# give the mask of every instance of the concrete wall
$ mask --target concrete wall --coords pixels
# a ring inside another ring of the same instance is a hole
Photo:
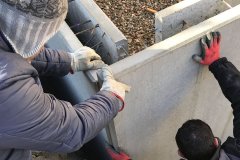
[[[193,54],[200,53],[199,39],[210,31],[218,30],[222,33],[222,37],[221,53],[236,65],[240,70],[240,58],[239,54],[240,48],[240,34],[239,30],[240,26],[240,5],[232,9],[222,13],[182,32],[137,54],[116,63],[111,66],[117,79],[132,86],[132,90],[126,97],[126,109],[118,115],[115,120],[118,141],[121,148],[131,155],[132,159],[137,160],[164,159],[168,160],[173,159],[178,159],[177,153],[177,149],[174,138],[178,128],[188,119],[197,118],[204,120],[212,127],[215,135],[225,140],[227,136],[232,135],[232,112],[229,101],[223,95],[217,82],[207,68],[199,65],[192,61],[191,57]]]
[[[223,35],[222,50],[223,55],[228,57],[235,64],[240,68],[240,57],[236,58],[240,45],[238,44],[240,35],[238,29],[240,26],[240,5],[235,8],[227,11],[200,24],[190,28],[131,57],[125,59],[116,63],[111,66],[117,79],[132,86],[132,91],[126,97],[126,109],[118,115],[114,121],[119,145],[135,160],[164,159],[177,159],[177,149],[174,138],[177,130],[187,119],[198,118],[205,120],[213,128],[215,135],[225,140],[227,136],[232,135],[232,116],[230,104],[224,97],[215,79],[206,67],[199,66],[191,60],[191,56],[198,51],[200,52],[199,39],[206,33],[213,30],[217,30],[221,31]],[[84,73],[81,72],[74,75],[70,75],[58,80],[56,84],[51,84],[58,91],[57,86],[63,86],[74,92],[73,101],[81,101],[89,97],[97,91],[94,84],[90,83]],[[74,34],[65,23],[61,31],[47,44],[53,48],[58,48],[69,51],[73,51],[81,46]],[[231,5],[236,4],[235,1],[231,1]]]
[[[221,0],[185,0],[177,4],[167,8],[159,12],[155,15],[155,25],[156,29],[155,34],[155,42],[159,42],[176,34],[192,26],[197,24],[226,10],[229,9],[229,5],[234,6],[237,4],[240,4],[240,0],[226,0],[225,3]]]
[[[122,33],[113,23],[107,16],[98,6],[93,0],[75,0],[69,3],[69,12],[67,18],[67,23],[71,26],[78,24],[82,24],[90,20],[91,22],[85,24],[78,27],[74,27],[73,29],[75,33],[87,29],[91,28],[97,25],[99,26],[95,30],[91,30],[78,36],[82,42],[90,47],[95,46],[93,49],[95,49],[107,63],[111,64],[121,59],[125,58],[128,54],[128,43],[126,37]],[[102,42],[103,45],[97,48],[95,45]]]

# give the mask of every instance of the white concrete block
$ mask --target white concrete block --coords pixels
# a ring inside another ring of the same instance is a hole
[[[206,121],[212,128],[215,135],[225,140],[227,136],[232,136],[232,110],[229,102],[223,95],[217,82],[207,67],[200,66],[191,59],[192,54],[200,53],[199,39],[210,31],[219,30],[222,34],[221,53],[236,65],[240,70],[240,34],[239,30],[240,26],[240,4],[237,7],[222,13],[184,31],[141,52],[116,63],[111,66],[114,72],[115,77],[120,81],[130,85],[132,88],[131,92],[126,96],[126,106],[124,111],[119,113],[115,120],[115,125],[119,144],[133,159],[138,160],[163,159],[167,160],[178,159],[175,137],[177,130],[187,119],[197,118]]]
[[[78,24],[79,23],[83,23],[89,20],[91,20],[91,22],[74,29],[76,31],[83,31],[81,30],[92,28],[93,26],[100,25],[98,26],[93,34],[97,34],[93,41],[93,45],[102,42],[104,47],[99,50],[100,54],[104,60],[111,64],[127,56],[128,52],[128,43],[126,38],[122,33],[99,7],[93,0],[75,0],[69,3],[69,11],[67,19],[70,25]],[[91,37],[90,32],[87,33],[89,34],[83,34],[79,35],[82,36],[85,41],[88,41]]]
[[[185,0],[177,4],[167,8],[155,14],[155,26],[156,30],[155,35],[155,42],[159,42],[176,34],[186,29],[203,21],[224,11],[230,8],[227,4],[229,4],[233,6],[237,4],[240,4],[240,0],[226,0],[227,3],[223,3],[223,1],[221,0]]]

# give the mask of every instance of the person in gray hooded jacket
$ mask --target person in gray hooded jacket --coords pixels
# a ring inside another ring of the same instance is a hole
[[[0,0],[0,160],[23,160],[31,159],[31,150],[35,150],[66,153],[76,151],[85,143],[92,139],[118,112],[124,102],[125,93],[129,88],[124,84],[115,81],[109,68],[105,66],[100,57],[90,48],[84,47],[73,53],[68,54],[64,52],[50,49],[43,47],[44,43],[56,33],[66,17],[68,6],[67,0],[47,0],[43,1],[37,0]],[[67,75],[70,71],[74,72],[102,68],[100,73],[103,78],[103,84],[100,92],[84,102],[73,106],[68,102],[57,99],[53,95],[43,92],[40,80],[38,75],[53,76],[62,76]]]

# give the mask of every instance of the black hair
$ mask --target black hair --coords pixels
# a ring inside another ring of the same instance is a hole
[[[181,128],[179,128],[175,138],[178,147],[180,152],[184,155],[183,156],[189,160],[210,160],[217,148],[214,144],[214,136],[211,129],[208,124],[200,120],[195,119],[197,120],[189,120],[183,124]]]

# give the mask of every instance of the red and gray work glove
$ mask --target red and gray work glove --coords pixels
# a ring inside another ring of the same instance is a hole
[[[71,57],[71,67],[73,72],[84,71],[96,69],[103,68],[101,67],[105,66],[104,62],[102,61],[100,56],[92,49],[88,47],[83,47],[72,53],[70,53]]]
[[[205,36],[205,37],[200,40],[202,50],[201,55],[193,55],[192,59],[199,63],[204,65],[208,65],[212,64],[212,63],[220,58],[220,46],[221,36],[220,32],[211,32],[210,34]]]
[[[118,110],[121,111],[124,109],[124,105],[125,93],[130,91],[130,86],[127,85],[117,81],[114,79],[113,74],[109,66],[106,65],[106,66],[102,68],[102,69],[98,71],[98,76],[103,82],[102,86],[100,90],[103,91],[109,91],[113,93],[120,101],[121,105],[120,103],[121,108]]]

